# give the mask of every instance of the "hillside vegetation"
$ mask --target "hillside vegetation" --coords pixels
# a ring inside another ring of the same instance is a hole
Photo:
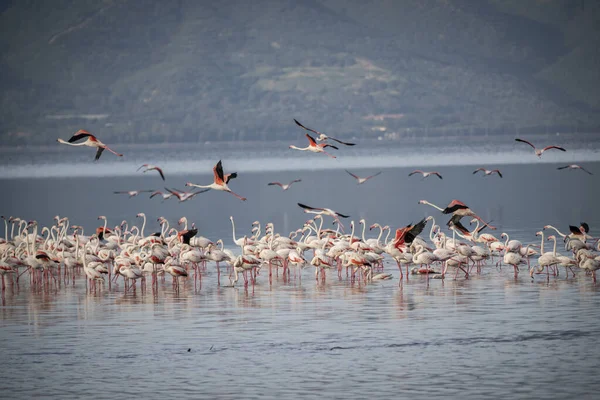
[[[600,2],[572,0],[305,0],[236,0],[219,3],[189,0],[163,1],[90,0],[8,1],[0,10],[0,86],[0,133],[3,144],[45,144],[84,128],[98,134],[104,142],[138,143],[295,138],[300,133],[292,118],[338,137],[354,138],[385,137],[399,139],[413,135],[501,134],[514,136],[517,132],[572,131],[596,131],[600,125]]]

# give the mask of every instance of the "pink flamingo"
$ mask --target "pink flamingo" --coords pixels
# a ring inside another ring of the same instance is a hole
[[[139,167],[137,171],[138,171],[142,168],[145,168],[144,173],[153,170],[157,170],[160,175],[163,181],[165,180],[164,174],[161,168],[158,168],[160,167],[149,164],[143,164],[143,165]]]
[[[223,191],[230,193],[238,198],[243,201],[246,201],[247,199],[233,192],[227,185],[230,180],[237,177],[237,173],[232,173],[225,175],[223,173],[222,163],[220,159],[219,161],[213,168],[214,178],[214,182],[209,185],[199,185],[188,182],[185,186],[190,186],[200,188],[204,188]]]
[[[329,139],[339,143],[342,144],[349,146],[354,146],[355,144],[354,143],[344,142],[340,140],[336,139],[325,134],[312,129],[306,127],[296,120],[294,119],[295,123],[302,128],[308,131],[312,132],[318,136],[316,140],[320,142],[323,141],[329,140]]]
[[[580,166],[576,164],[573,164],[565,166],[556,168],[559,170],[566,169],[579,169],[591,175],[593,175],[591,172]]]
[[[480,171],[482,171],[484,172],[484,176],[493,175],[491,174],[497,173],[501,179],[503,177],[501,173],[498,169],[490,170],[488,170],[484,168],[478,168],[472,173],[475,174]]]
[[[541,150],[536,148],[533,144],[528,141],[522,139],[516,138],[515,141],[521,142],[525,143],[529,145],[533,148],[536,155],[536,156],[541,157],[543,153],[544,152],[550,149],[556,149],[564,152],[567,151],[563,148],[558,146],[552,145],[553,146],[548,146],[542,149]]]
[[[285,191],[289,189],[293,183],[301,182],[301,179],[296,179],[294,180],[293,180],[287,184],[283,184],[279,182],[271,182],[267,184],[269,185],[274,185],[279,186]]]
[[[415,170],[408,174],[410,175],[407,176],[411,176],[415,174],[422,174],[424,179],[432,175],[436,175],[439,179],[443,179],[440,173],[435,171],[427,172],[420,170]]]
[[[363,178],[356,175],[347,170],[344,171],[346,172],[357,180],[357,184],[362,184],[366,182],[368,180],[377,176],[381,174],[381,171],[378,172],[370,176],[365,177]]]
[[[72,146],[85,146],[98,148],[95,157],[95,162],[99,159],[102,153],[105,149],[122,158],[123,154],[118,153],[111,149],[86,130],[80,129],[67,141],[59,138],[56,140],[60,143]],[[88,138],[86,140],[80,143],[73,143],[84,138]]]

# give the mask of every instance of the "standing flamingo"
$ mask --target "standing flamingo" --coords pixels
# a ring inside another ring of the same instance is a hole
[[[354,146],[355,144],[354,143],[344,142],[340,140],[336,139],[325,134],[312,129],[306,127],[299,122],[295,119],[294,118],[295,123],[302,128],[306,130],[314,133],[317,135],[319,135],[316,140],[320,142],[323,141],[329,140],[329,139],[339,143],[342,144],[349,146]]]
[[[73,146],[85,146],[98,148],[95,157],[95,162],[99,159],[102,153],[105,149],[122,158],[123,154],[118,153],[111,149],[86,130],[80,129],[67,141],[60,138],[56,139],[59,143],[68,145]],[[84,138],[88,138],[86,140],[80,143],[73,143]]]
[[[357,180],[357,184],[362,184],[366,182],[368,180],[377,176],[381,174],[381,171],[378,172],[370,176],[365,177],[363,178],[356,175],[347,170],[344,171],[346,172]]]
[[[206,188],[216,190],[224,191],[230,193],[238,198],[243,201],[246,201],[246,198],[239,195],[233,192],[227,185],[230,180],[237,177],[237,173],[233,173],[225,175],[224,176],[221,159],[213,168],[214,178],[214,182],[209,185],[199,185],[188,182],[185,186],[190,186],[200,188]]]
[[[536,156],[541,157],[543,153],[544,152],[550,149],[556,149],[564,152],[567,151],[563,148],[558,146],[552,145],[553,146],[548,146],[542,149],[541,150],[536,148],[533,144],[528,141],[522,139],[516,138],[515,141],[522,142],[527,144],[533,148]]]

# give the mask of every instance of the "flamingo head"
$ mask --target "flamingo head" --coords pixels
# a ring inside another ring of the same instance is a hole
[[[99,220],[103,219],[106,220],[106,216],[98,216],[97,220],[98,219]]]
[[[543,234],[543,232],[542,231],[538,231],[537,233],[536,231],[536,236],[539,236]]]
[[[143,213],[139,213],[135,216],[138,217],[143,217],[146,215]]]
[[[380,224],[376,223],[374,224],[369,227],[369,230],[371,230],[379,226],[379,225]]]
[[[425,200],[420,200],[419,199],[418,204],[427,204],[429,203]]]
[[[548,236],[547,240],[556,240],[556,237],[553,235],[549,235],[551,236]]]

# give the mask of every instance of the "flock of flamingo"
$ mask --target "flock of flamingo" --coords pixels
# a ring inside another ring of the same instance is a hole
[[[467,278],[474,272],[479,273],[484,265],[513,266],[515,280],[521,268],[527,266],[531,279],[536,274],[559,275],[559,268],[564,266],[567,278],[582,269],[596,282],[595,271],[600,268],[600,242],[589,235],[589,225],[569,226],[569,233],[563,233],[549,224],[536,234],[541,237],[539,245],[512,240],[503,232],[499,238],[489,233],[481,233],[484,228],[497,229],[481,218],[463,202],[454,200],[444,208],[422,199],[419,204],[428,205],[451,217],[447,224],[452,233],[449,238],[435,222],[433,215],[395,230],[378,222],[370,225],[362,218],[357,224],[350,222],[351,233],[347,233],[340,219],[350,217],[328,208],[311,207],[298,202],[300,209],[315,216],[292,232],[282,234],[276,233],[273,223],[261,224],[255,221],[249,234],[237,238],[234,219],[230,216],[233,243],[239,251],[225,248],[222,238],[214,242],[198,234],[198,230],[183,217],[178,222],[178,228],[171,228],[166,218],[158,217],[161,231],[145,235],[146,217],[142,212],[136,216],[142,218],[142,227],[128,226],[126,220],[109,229],[106,216],[98,216],[105,224],[86,237],[82,227],[71,224],[68,218],[56,216],[52,225],[39,228],[38,222],[15,217],[1,217],[5,226],[5,236],[0,241],[0,271],[3,294],[6,287],[5,277],[10,276],[10,285],[18,285],[23,274],[28,274],[31,287],[75,283],[76,277],[85,275],[88,289],[98,291],[98,284],[107,282],[110,288],[121,277],[125,290],[136,290],[136,281],[145,289],[147,278],[151,278],[153,289],[158,289],[159,277],[171,276],[174,290],[179,290],[180,279],[193,280],[195,287],[202,284],[203,276],[217,274],[217,284],[221,286],[221,270],[225,266],[229,285],[234,286],[242,274],[245,286],[255,285],[260,275],[267,275],[270,284],[274,276],[289,280],[293,271],[294,279],[301,279],[303,268],[314,267],[315,280],[325,281],[328,269],[336,272],[338,278],[365,282],[392,279],[392,274],[385,271],[384,260],[393,260],[397,266],[401,281],[413,274],[424,274],[429,278],[445,278],[449,269],[454,271],[454,280],[460,274]],[[226,191],[242,201],[247,200],[227,187],[230,180],[237,177],[237,173],[225,174],[220,160],[213,168],[214,180],[209,185],[185,184],[202,190],[194,192],[169,191],[169,195],[185,201],[207,190]],[[339,149],[326,140],[350,146],[354,144],[329,137],[294,120],[300,127],[319,136],[315,139],[307,132],[308,148],[291,148],[334,156],[326,152],[325,148]],[[62,144],[96,147],[96,161],[105,149],[122,157],[85,130],[79,130],[68,141],[57,139]],[[516,139],[533,147],[537,156],[550,149],[567,150],[557,146],[549,146],[539,150],[526,140]],[[165,180],[163,170],[151,164],[143,164],[144,172],[155,171]],[[331,217],[337,229],[323,229],[324,217]],[[568,256],[557,251],[557,236],[563,239]],[[379,174],[362,178],[346,170],[360,185]],[[462,217],[470,217],[469,222],[477,225],[471,231],[461,223]],[[269,182],[287,191],[299,178],[287,184]],[[378,229],[377,237],[366,239],[366,226],[369,230]],[[486,176],[496,172],[501,177],[500,171],[479,168]],[[431,220],[431,226],[425,238],[419,236]],[[552,251],[544,251],[546,241],[553,241]],[[422,173],[424,177],[440,173],[416,171],[410,174]],[[144,191],[122,191],[131,197]],[[545,229],[554,230],[555,234],[545,237]],[[575,164],[559,168],[583,169]]]

